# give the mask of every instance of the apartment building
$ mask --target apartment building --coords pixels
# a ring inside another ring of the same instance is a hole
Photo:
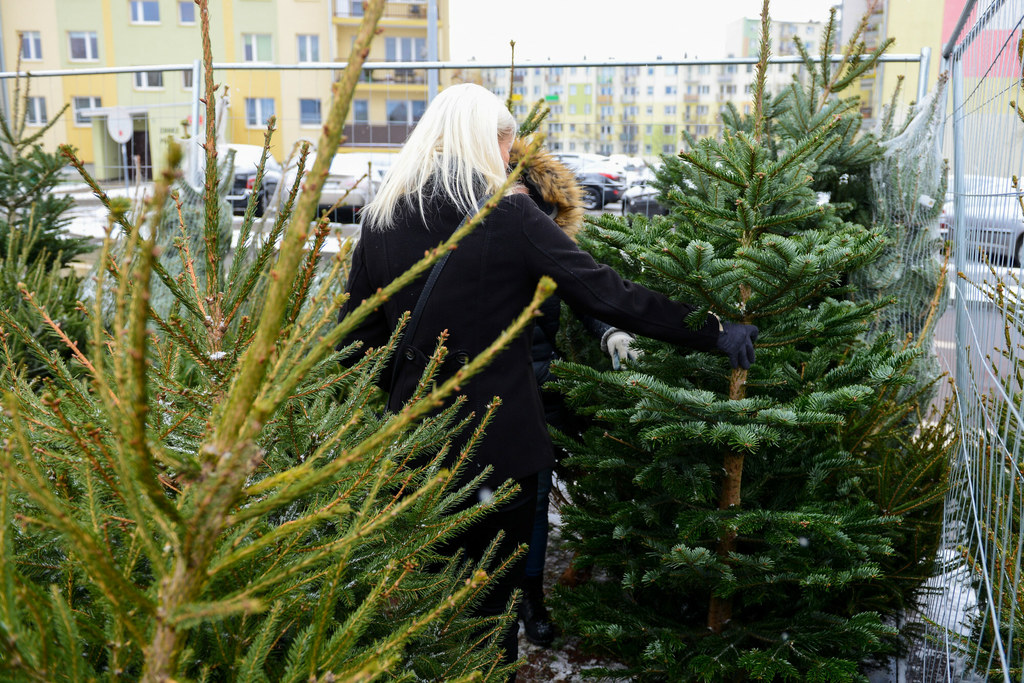
[[[425,109],[430,96],[430,73],[423,69],[402,67],[393,69],[365,70],[358,85],[345,128],[345,148],[364,151],[398,149]],[[428,0],[390,0],[379,25],[383,32],[371,45],[368,61],[414,63],[430,59],[434,50],[436,60],[449,60],[449,0],[433,0],[437,18],[430,16],[431,8]],[[335,44],[342,55],[347,55],[355,39],[363,12],[363,0],[336,0],[332,16]],[[451,81],[452,75],[442,71],[437,77],[437,88]]]
[[[745,115],[753,111],[752,88],[754,73],[753,64],[677,64],[654,62],[648,65],[540,67],[516,68],[510,77],[507,69],[485,69],[479,81],[502,97],[511,95],[517,117],[524,117],[534,102],[541,99],[550,110],[543,129],[551,151],[636,156],[652,160],[663,154],[676,154],[685,143],[684,132],[698,139],[719,132],[721,110],[730,103]],[[771,27],[787,54],[796,52],[793,36],[799,35],[812,50],[820,46],[822,22],[779,22]],[[751,27],[759,27],[759,21],[745,18],[732,29],[729,46],[740,56],[756,56],[757,41]],[[772,64],[768,73],[768,92],[778,92],[803,70],[802,64]]]
[[[864,40],[867,47],[874,48],[890,37],[895,38],[892,52],[918,52],[923,46],[931,49],[927,86],[929,90],[934,87],[941,68],[941,53],[943,45],[948,42],[956,22],[966,4],[964,0],[842,0],[842,39],[845,44],[861,19],[868,12],[868,27]],[[896,106],[905,107],[917,98],[917,68],[894,64],[883,64],[860,81],[859,88],[862,104],[862,113],[869,119],[877,118],[882,106],[889,103],[896,88],[899,75],[905,75],[905,82]]]
[[[47,148],[70,142],[101,179],[124,177],[124,166],[140,169],[144,176],[163,163],[167,137],[182,137],[193,128],[193,63],[202,55],[198,10],[192,0],[0,0],[0,68],[13,71],[20,57],[23,71],[153,65],[154,69],[126,75],[99,74],[33,78],[26,121],[29,129],[42,127],[68,102],[72,111],[42,139]],[[300,139],[316,140],[324,123],[338,69],[298,70],[292,64],[346,62],[362,13],[362,0],[222,0],[210,3],[213,62],[252,64],[252,69],[217,70],[219,137],[226,142],[262,144],[267,120],[272,114],[278,122],[272,150],[282,160]],[[389,69],[366,72],[350,114],[347,145],[398,146],[426,106],[428,81],[423,70]],[[428,31],[427,1],[394,0],[388,2],[369,59],[383,61],[420,61],[427,58],[429,38],[436,36],[438,58],[448,57],[447,0],[434,0],[438,8],[437,31]],[[107,123],[115,124],[128,140],[122,145],[112,139]],[[5,108],[13,98],[13,80],[4,82]]]

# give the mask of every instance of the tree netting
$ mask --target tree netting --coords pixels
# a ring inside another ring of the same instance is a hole
[[[942,374],[937,358],[931,351],[936,323],[949,303],[945,287],[947,259],[939,224],[947,183],[947,165],[942,155],[940,141],[942,119],[940,105],[947,79],[941,77],[936,89],[910,108],[902,122],[897,122],[894,104],[887,105],[876,132],[884,152],[882,158],[871,165],[871,181],[874,198],[873,221],[876,228],[883,230],[889,241],[877,259],[854,275],[854,280],[862,292],[873,298],[894,300],[894,304],[881,310],[868,335],[872,339],[883,334],[891,334],[897,344],[908,342],[925,350],[915,365],[916,384],[906,388],[905,392],[915,392],[934,382]]]

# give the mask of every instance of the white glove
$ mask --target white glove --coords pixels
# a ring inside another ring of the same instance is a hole
[[[639,350],[633,348],[631,345],[635,338],[632,334],[616,328],[610,328],[603,336],[601,342],[601,347],[604,352],[608,353],[612,361],[613,369],[619,370],[622,361],[633,362],[642,354]]]

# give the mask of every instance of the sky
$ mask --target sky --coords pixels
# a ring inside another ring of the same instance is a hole
[[[739,18],[759,18],[762,0],[514,0],[508,3],[497,0],[449,0],[451,35],[450,40],[451,60],[459,61],[507,62],[510,56],[509,41],[515,39],[516,61],[633,59],[640,60],[654,59],[660,54],[664,59],[726,56],[726,26]],[[771,0],[770,13],[773,18],[788,21],[827,20],[830,6],[841,4],[839,0]]]

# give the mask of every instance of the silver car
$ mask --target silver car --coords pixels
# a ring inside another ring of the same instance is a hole
[[[964,221],[964,239],[969,249],[968,258],[982,252],[992,261],[1009,263],[1015,260],[1017,265],[1024,265],[1024,211],[1021,204],[1021,192],[1015,191],[1009,178],[986,176],[965,176],[963,186],[959,191]],[[944,239],[954,239],[954,210],[953,191],[947,195],[939,222],[940,233]]]

